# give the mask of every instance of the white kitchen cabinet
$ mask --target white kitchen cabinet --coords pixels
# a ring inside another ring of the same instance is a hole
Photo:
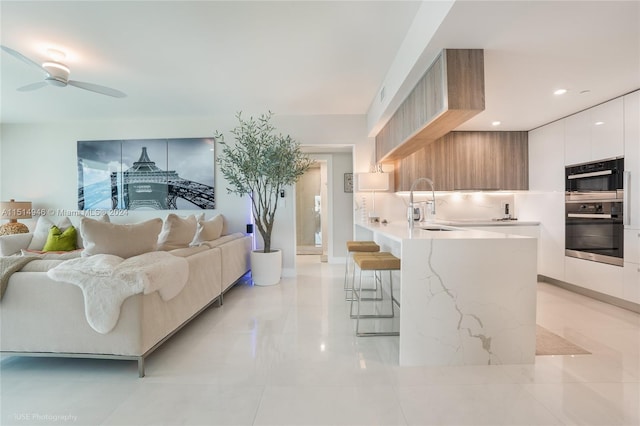
[[[640,303],[640,264],[625,262],[624,265],[623,296],[622,299],[636,303]]]
[[[568,117],[564,120],[565,124],[565,153],[564,157],[565,165],[570,165],[583,163],[591,161],[591,145],[590,122],[590,116],[589,109],[575,114]]]
[[[624,156],[624,102],[622,98],[617,98],[610,101],[565,118],[565,165],[570,165]]]
[[[624,296],[623,288],[624,276],[624,268],[622,267],[570,257],[565,257],[565,281],[574,285],[592,290],[622,299]]]
[[[589,110],[590,114],[591,142],[591,160],[598,160],[602,159],[620,157],[624,155],[624,115],[623,98],[618,98],[597,106]]]
[[[565,120],[560,120],[529,132],[528,141],[529,175],[529,189],[532,191],[557,191],[564,192],[565,188],[564,162],[565,148]]]
[[[624,234],[624,262],[631,262],[640,264],[640,230],[630,229],[625,229]]]
[[[624,238],[624,260],[623,299],[631,301],[636,303],[640,303],[640,230],[634,229],[625,229]]]
[[[532,191],[525,193],[519,193],[514,196],[519,220],[526,221],[536,221],[540,223],[538,227],[538,274],[561,281],[565,281],[565,231],[564,208],[564,191],[549,191],[541,192]]]
[[[627,228],[640,229],[640,91],[636,91],[632,93],[624,96],[624,141],[625,171],[629,173],[630,177],[630,181],[627,190],[628,198],[624,202],[629,204],[626,207],[628,225],[624,226]]]

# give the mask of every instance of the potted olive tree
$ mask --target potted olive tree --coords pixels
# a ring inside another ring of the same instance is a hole
[[[256,285],[272,285],[280,282],[282,266],[282,250],[271,248],[272,234],[280,191],[286,186],[294,184],[313,162],[301,150],[299,144],[288,135],[276,134],[275,127],[270,123],[273,113],[269,112],[258,117],[245,120],[239,112],[236,116],[239,123],[230,133],[235,137],[235,145],[225,142],[224,135],[217,130],[214,137],[222,146],[222,151],[217,161],[228,184],[227,191],[241,196],[250,195],[254,224],[263,239],[263,249],[251,252],[251,261],[252,279]]]

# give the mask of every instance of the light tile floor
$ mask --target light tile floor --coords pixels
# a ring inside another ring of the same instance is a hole
[[[136,362],[122,361],[4,357],[0,364],[0,425],[453,425],[640,425],[640,315],[541,283],[538,292],[538,323],[588,350],[593,355],[537,357],[535,365],[412,368],[398,367],[398,337],[355,338],[342,288],[343,266],[318,263],[318,256],[298,256],[298,278],[282,280],[279,286],[263,288],[240,284],[227,293],[223,307],[211,307],[147,359],[147,377],[138,380]]]

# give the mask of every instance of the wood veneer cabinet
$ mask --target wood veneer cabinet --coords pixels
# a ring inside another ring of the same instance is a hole
[[[434,181],[435,189],[441,191],[466,190],[528,190],[528,132],[451,132],[441,138],[395,163],[395,173],[396,191],[408,191],[413,181],[419,177],[429,177]]]
[[[446,134],[483,110],[485,106],[484,93],[484,56],[482,49],[444,49],[434,61],[424,75],[376,137],[377,162],[398,160],[412,154]]]

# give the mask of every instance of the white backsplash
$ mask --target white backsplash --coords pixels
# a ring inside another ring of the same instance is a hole
[[[517,212],[514,194],[509,192],[442,192],[436,194],[436,220],[457,220],[462,221],[483,220],[481,221],[503,218],[505,202],[509,204],[509,209],[512,217],[517,217]],[[389,222],[406,221],[409,201],[409,194],[387,193],[375,193],[375,200],[376,212],[381,220],[385,219]],[[358,209],[362,204],[363,196],[367,210],[371,206],[372,202],[371,194],[359,193],[356,206],[358,210],[356,220],[364,221],[367,215],[363,213],[362,209]],[[431,193],[421,192],[414,193],[414,202],[431,200]]]

